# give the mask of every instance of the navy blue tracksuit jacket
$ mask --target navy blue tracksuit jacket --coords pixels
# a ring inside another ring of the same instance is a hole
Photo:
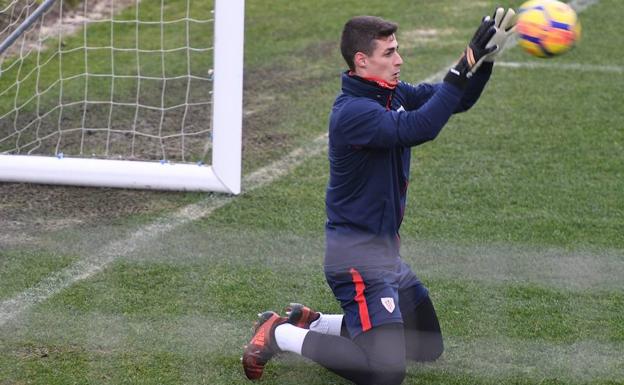
[[[411,85],[401,81],[393,90],[345,72],[342,76],[342,91],[335,100],[329,121],[329,153],[330,175],[326,193],[326,250],[325,261],[326,269],[354,266],[370,266],[394,264],[399,257],[399,230],[404,214],[409,176],[411,147],[434,139],[453,113],[461,112],[470,108],[478,99],[491,74],[492,63],[485,63],[469,81],[465,90],[448,83]]]

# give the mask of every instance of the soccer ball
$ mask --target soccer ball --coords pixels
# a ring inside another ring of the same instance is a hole
[[[571,49],[580,37],[581,31],[581,26],[576,13],[569,5],[556,0],[529,0],[520,6],[517,24],[517,31],[519,38],[519,45],[531,55],[542,58],[547,58],[563,54]]]

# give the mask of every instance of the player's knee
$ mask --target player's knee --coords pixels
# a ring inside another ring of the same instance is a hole
[[[444,347],[442,342],[442,338],[440,338],[438,342],[437,340],[433,345],[430,351],[429,350],[422,361],[428,362],[437,360],[442,354],[444,350]]]
[[[444,350],[442,335],[436,332],[429,340],[430,341],[429,345],[429,349],[425,352],[425,358],[421,361],[434,361],[438,359],[442,354]]]
[[[406,354],[407,359],[418,362],[429,362],[437,360],[443,353],[444,349],[443,341],[441,333],[424,333],[420,332],[418,338],[411,342],[407,349]]]
[[[364,380],[363,384],[371,384],[398,385],[402,383],[405,377],[406,369],[406,355],[404,329],[402,324],[398,323],[390,323],[375,327],[371,330],[356,337],[356,341],[366,353],[370,375]]]
[[[372,383],[376,384],[393,385],[398,385],[402,384],[406,374],[405,366],[401,367],[398,367],[377,372],[375,376],[374,375],[375,381]]]
[[[394,385],[398,385],[402,383],[406,374],[406,363],[405,358],[396,354],[394,358],[390,355],[388,360],[375,362],[371,362],[371,369],[373,373],[372,378],[372,383],[375,384]]]

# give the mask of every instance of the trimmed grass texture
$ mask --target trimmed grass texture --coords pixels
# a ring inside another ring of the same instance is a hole
[[[557,69],[557,63],[624,66],[621,56],[612,54],[618,38],[624,33],[621,23],[604,23],[624,5],[614,0],[602,0],[581,14],[584,36],[577,50],[550,61],[552,69],[498,68],[480,101],[471,111],[454,117],[437,140],[414,149],[408,208],[402,229],[403,255],[430,289],[445,334],[446,350],[439,362],[410,366],[405,384],[624,384],[624,290],[624,212],[622,104],[619,100],[624,81],[621,74]],[[9,383],[56,384],[247,384],[238,361],[257,311],[280,310],[291,301],[300,301],[328,313],[340,311],[322,275],[324,204],[327,164],[324,156],[312,157],[285,178],[238,197],[206,218],[184,225],[37,306],[0,329],[0,380]],[[398,1],[394,6],[357,2],[274,2],[247,1],[246,109],[257,111],[246,118],[245,133],[253,138],[254,148],[246,148],[246,174],[322,134],[343,66],[336,46],[341,26],[349,16],[368,12],[396,20],[402,25],[398,36],[404,61],[404,80],[418,82],[454,61],[481,17],[500,3],[461,1]],[[147,219],[128,213],[125,221],[86,228],[66,228],[1,250],[3,300],[28,287],[51,271],[58,270],[102,244],[87,238],[122,233]],[[342,380],[310,362],[285,354],[269,364],[262,384],[347,384]],[[502,54],[501,61],[530,63],[536,60],[514,48]],[[199,197],[183,195],[184,203]]]

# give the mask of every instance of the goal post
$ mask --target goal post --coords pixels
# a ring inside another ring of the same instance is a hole
[[[214,174],[221,183],[232,188],[232,193],[238,194],[240,190],[242,150],[242,110],[243,74],[244,18],[244,0],[217,0],[215,23],[215,51],[214,62],[215,70],[214,83],[213,110],[218,113],[213,113],[213,162]],[[222,127],[218,131],[215,127]]]
[[[72,13],[57,0],[55,6],[42,17],[0,57],[0,181],[126,188],[223,192],[237,195],[241,189],[244,0],[181,0],[135,0],[131,6],[121,11],[112,6],[107,10],[89,8],[95,1],[84,0],[78,12]],[[4,40],[47,2],[40,4],[36,6],[1,24],[0,39]],[[185,8],[176,10],[176,15],[167,15],[168,10],[182,3]],[[204,41],[206,36],[211,37],[211,44]],[[57,30],[56,35],[50,35],[49,30]],[[209,12],[202,8],[213,5]]]

